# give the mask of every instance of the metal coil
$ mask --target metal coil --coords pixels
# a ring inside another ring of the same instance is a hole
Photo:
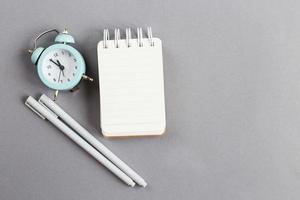
[[[121,37],[120,30],[121,29],[118,28],[114,29],[114,44],[115,48],[119,48],[120,47],[120,43]],[[132,39],[131,30],[130,28],[126,28],[125,31],[125,37],[126,35],[125,41],[126,47],[131,47],[132,45]],[[144,46],[143,33],[143,29],[139,27],[138,29],[137,27],[137,41],[138,47],[142,47]],[[108,48],[108,40],[110,40],[109,35],[109,31],[108,29],[104,29],[103,34],[103,48]],[[153,38],[152,29],[151,27],[147,27],[147,35],[150,47],[155,45]]]
[[[108,48],[107,42],[109,39],[109,30],[108,29],[104,29],[103,34],[103,46],[104,48]]]
[[[115,39],[114,37],[114,43],[116,48],[119,48],[120,32],[120,31],[118,28],[114,30],[114,35]]]
[[[154,46],[154,43],[152,33],[152,28],[151,27],[147,27],[147,33],[150,45],[150,46]]]
[[[126,45],[127,47],[131,47],[131,29],[130,28],[126,28]]]
[[[137,28],[137,36],[138,46],[141,47],[143,46],[143,35],[142,28]]]

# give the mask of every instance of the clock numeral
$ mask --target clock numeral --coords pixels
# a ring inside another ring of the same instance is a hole
[[[70,78],[66,79],[69,81],[67,82],[70,82]]]
[[[75,73],[73,73],[73,76],[75,76]]]
[[[61,51],[61,54],[64,55],[65,54],[64,51]]]
[[[68,56],[71,57],[71,53],[69,52],[68,51]]]
[[[74,62],[77,62],[77,59],[74,58],[74,60],[73,58]]]
[[[49,66],[48,64],[47,69],[51,69],[52,68],[50,64]]]
[[[79,67],[75,66],[75,70],[76,69]]]
[[[51,76],[51,73],[48,73],[48,76]]]
[[[56,82],[56,80],[57,79],[53,78],[53,81]]]
[[[57,57],[58,55],[58,53],[54,53],[54,57]]]

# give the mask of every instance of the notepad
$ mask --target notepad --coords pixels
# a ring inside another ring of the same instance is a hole
[[[121,40],[119,28],[114,30],[114,40],[109,40],[109,34],[108,30],[104,30],[104,39],[98,43],[98,67],[99,77],[100,99],[100,108],[101,128],[104,136],[132,136],[155,135],[160,135],[164,133],[166,125],[165,112],[164,84],[163,71],[162,43],[159,38],[152,38],[152,31],[148,27],[147,37],[143,37],[142,29],[137,29],[137,38],[131,38],[131,30],[126,28],[126,38]]]

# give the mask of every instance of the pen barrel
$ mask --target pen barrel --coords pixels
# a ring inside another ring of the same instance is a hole
[[[42,95],[39,100],[39,101],[45,105],[57,115],[65,122],[83,138],[88,142],[96,149],[101,153],[132,179],[141,186],[146,187],[147,184],[144,179],[119,158],[111,151],[100,142],[83,127],[77,122],[59,106],[48,97],[46,95]]]
[[[133,187],[135,184],[130,177],[129,177],[117,167],[110,161],[100,153],[93,147],[78,135],[70,128],[66,125],[53,114],[33,98],[32,97],[28,97],[27,101],[26,99],[26,104],[30,105],[31,107],[37,111],[48,120],[52,123],[60,130],[72,140],[92,156],[99,162],[107,168],[113,173],[126,183],[131,186]]]
[[[123,172],[118,168],[111,162],[100,153],[96,150],[79,136],[68,127],[59,120],[56,118],[58,121],[58,129],[59,129],[63,132],[71,139],[77,144],[81,147],[92,156],[99,162],[107,168],[113,173],[126,183],[131,186],[133,187],[135,184],[130,177],[129,177]]]

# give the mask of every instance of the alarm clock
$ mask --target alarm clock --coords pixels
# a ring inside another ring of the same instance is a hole
[[[35,38],[34,43],[34,49],[29,51],[31,54],[31,59],[32,63],[36,66],[39,78],[48,88],[55,90],[54,100],[56,100],[59,91],[73,90],[73,89],[78,87],[78,85],[82,79],[92,81],[94,80],[86,75],[86,67],[84,59],[80,52],[71,45],[75,43],[74,38],[70,35],[66,29],[61,33],[55,29],[50,29],[40,34]],[[46,48],[41,47],[37,47],[37,41],[43,36],[51,32],[56,32],[57,34],[54,40],[55,43]]]

